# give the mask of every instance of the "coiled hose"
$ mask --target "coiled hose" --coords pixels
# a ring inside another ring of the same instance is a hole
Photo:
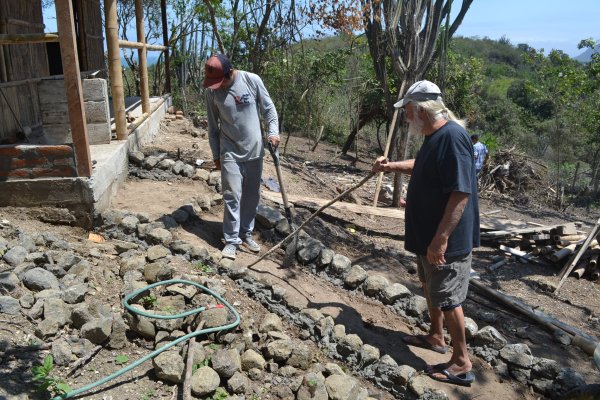
[[[222,305],[213,306],[208,308],[220,308],[226,306],[235,317],[235,321],[226,325],[198,330],[190,333],[175,340],[156,350],[127,366],[112,374],[78,389],[73,390],[65,394],[54,397],[52,400],[68,399],[74,397],[91,389],[101,385],[135,368],[141,364],[155,357],[170,348],[182,342],[203,334],[207,334],[231,329],[237,326],[240,322],[240,317],[236,310],[226,301],[222,297],[205,287],[192,281],[177,279],[169,280],[158,282],[137,290],[126,296],[123,300],[123,304],[126,309],[135,314],[150,318],[163,319],[173,319],[182,318],[205,311],[207,307],[200,307],[175,315],[158,315],[149,313],[132,307],[129,303],[131,299],[147,290],[163,285],[182,284],[191,285],[196,287],[217,299]]]

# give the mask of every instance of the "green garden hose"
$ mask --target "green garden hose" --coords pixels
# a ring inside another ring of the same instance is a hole
[[[123,304],[126,309],[135,314],[150,318],[163,319],[173,319],[182,318],[205,311],[208,307],[201,307],[190,310],[180,314],[172,315],[158,315],[139,310],[131,306],[129,302],[132,298],[148,290],[157,286],[177,284],[180,283],[194,286],[216,298],[223,305],[209,306],[208,308],[220,308],[224,306],[228,308],[235,317],[235,321],[226,325],[198,330],[190,333],[175,340],[158,349],[116,372],[97,381],[59,396],[54,397],[52,400],[56,400],[72,398],[93,388],[103,384],[133,369],[143,363],[155,357],[166,350],[182,342],[197,336],[231,329],[237,326],[240,322],[240,317],[236,310],[226,301],[222,297],[203,286],[192,281],[177,279],[172,279],[165,281],[158,282],[135,291],[128,295],[123,300]]]

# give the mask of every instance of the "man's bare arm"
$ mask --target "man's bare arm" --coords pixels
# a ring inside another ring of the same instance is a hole
[[[456,192],[452,192],[447,203],[442,219],[439,224],[435,235],[427,250],[427,260],[433,265],[440,265],[445,264],[446,261],[444,255],[447,248],[448,239],[458,224],[463,214],[470,195],[468,193]]]
[[[372,172],[396,172],[405,174],[410,175],[414,167],[415,160],[411,159],[402,161],[390,162],[383,156],[376,159],[374,165],[373,163]]]

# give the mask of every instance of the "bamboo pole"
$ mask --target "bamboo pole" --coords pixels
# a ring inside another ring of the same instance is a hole
[[[388,131],[388,136],[386,141],[386,145],[383,156],[386,157],[388,156],[391,145],[392,138],[396,123],[398,114],[400,110],[396,108],[394,112],[392,122]],[[373,207],[377,207],[379,193],[383,179],[384,173],[383,171],[378,174],[376,185],[373,203]]]
[[[148,83],[147,51],[145,40],[144,17],[142,4],[142,0],[135,0],[136,26],[137,38],[138,42],[144,44],[143,48],[138,49],[140,80],[140,92],[142,103],[142,113],[150,113],[150,107]]]
[[[107,43],[109,70],[114,114],[117,136],[117,140],[127,140],[127,126],[125,108],[125,102],[123,86],[122,68],[118,40],[118,28],[116,0],[104,0],[105,10],[105,24]]]
[[[83,94],[76,43],[76,35],[74,21],[72,4],[71,0],[56,0],[55,3],[60,42],[61,55],[64,72],[64,81],[67,95],[68,105],[68,113],[76,160],[78,175],[82,177],[90,177],[92,168],[85,113],[83,101]]]
[[[163,51],[167,49],[165,46],[148,44],[144,43],[128,41],[124,40],[119,40],[118,42],[120,48],[141,49],[145,47],[148,51]]]
[[[490,288],[483,284],[479,279],[471,278],[469,284],[479,290],[479,292],[495,300],[528,317],[547,329],[556,337],[563,337],[567,334],[572,344],[580,348],[588,354],[592,354],[599,343],[597,339],[583,333],[574,328],[567,325],[547,315],[535,310],[523,303],[500,292]]]
[[[59,42],[59,35],[56,33],[35,33],[33,34],[0,34],[0,45],[17,44],[49,43],[50,42]]]
[[[165,70],[166,86],[165,88],[167,93],[171,93],[170,61],[169,45],[168,28],[167,16],[166,5],[166,0],[161,0],[161,15],[162,23],[163,43],[165,47],[165,52],[164,50],[165,58]]]

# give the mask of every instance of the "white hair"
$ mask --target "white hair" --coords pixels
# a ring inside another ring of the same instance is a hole
[[[446,107],[442,99],[440,98],[434,100],[429,100],[416,102],[416,105],[423,108],[427,113],[430,120],[437,120],[443,118],[449,121],[453,121],[457,123],[464,128],[466,128],[466,120],[460,119],[450,110]]]

